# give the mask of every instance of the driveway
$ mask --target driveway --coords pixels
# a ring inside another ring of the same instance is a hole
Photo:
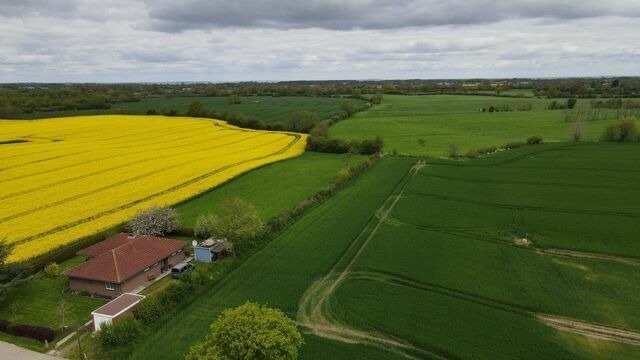
[[[54,360],[59,358],[36,352],[22,348],[12,344],[0,341],[0,359],[21,360]]]

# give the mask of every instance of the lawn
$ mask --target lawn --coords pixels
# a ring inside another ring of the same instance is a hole
[[[234,180],[181,204],[176,207],[182,222],[186,226],[193,226],[198,216],[209,213],[215,213],[223,202],[228,199],[237,197],[247,201],[255,206],[260,216],[265,220],[278,215],[292,208],[307,197],[332,181],[340,171],[365,159],[363,156],[343,154],[343,155],[307,152],[296,158],[268,165],[242,175]]]
[[[229,104],[226,97],[175,97],[153,96],[145,98],[138,102],[117,103],[107,110],[70,111],[51,113],[39,113],[28,115],[35,118],[43,117],[80,115],[117,113],[121,112],[137,114],[144,114],[149,110],[155,110],[159,113],[163,110],[176,110],[184,114],[193,101],[201,101],[209,112],[213,110],[221,113],[228,112],[236,112],[254,116],[268,123],[286,123],[290,118],[292,113],[296,111],[308,111],[316,113],[320,119],[326,119],[339,112],[342,99],[333,97],[313,97],[293,96],[283,97],[261,96],[243,96],[241,104]],[[357,105],[365,102],[363,100],[349,99]]]
[[[68,286],[68,280],[66,276],[61,275],[51,278],[39,272],[34,278],[14,288],[9,289],[0,309],[0,318],[8,320],[12,322],[47,327],[54,329],[58,329],[63,325],[60,310],[62,301],[64,301],[65,315],[65,321],[64,325],[74,327],[83,324],[91,319],[90,313],[107,302],[106,300],[92,297],[72,294],[63,292]],[[60,264],[61,272],[84,261],[84,257],[77,256]]]
[[[469,150],[490,146],[500,146],[511,141],[523,141],[533,135],[543,136],[546,141],[561,141],[570,139],[572,124],[564,121],[565,115],[563,110],[544,110],[551,100],[530,98],[511,98],[484,96],[456,95],[435,95],[417,96],[385,95],[382,104],[333,126],[330,131],[331,136],[338,138],[353,139],[365,139],[381,135],[385,143],[385,151],[405,154],[436,157],[447,156],[451,144],[456,144],[461,155]],[[494,112],[480,112],[481,107],[503,104],[532,104],[533,111]],[[589,121],[585,127],[585,139],[598,139],[607,121]],[[577,108],[588,108],[589,104],[587,100],[578,100]]]

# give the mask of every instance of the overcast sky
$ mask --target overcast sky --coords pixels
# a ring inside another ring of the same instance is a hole
[[[640,75],[640,0],[352,0],[348,1],[318,0],[253,0],[0,0],[0,82],[118,82],[288,80],[504,77],[552,77],[618,75]]]

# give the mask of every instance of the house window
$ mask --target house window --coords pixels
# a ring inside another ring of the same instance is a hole
[[[175,256],[176,254],[176,252],[175,252],[171,254],[171,256]]]
[[[115,285],[114,283],[106,282],[105,284],[105,288],[108,290],[115,290]]]
[[[150,271],[149,270],[150,268],[149,267],[145,269],[144,272]],[[155,266],[155,265],[154,264],[154,266]]]
[[[184,250],[181,249],[177,251],[179,252],[178,253],[182,252]]]

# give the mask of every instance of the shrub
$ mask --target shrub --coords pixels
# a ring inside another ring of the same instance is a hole
[[[141,235],[162,236],[173,231],[173,230],[179,226],[177,213],[174,209],[167,207],[153,207],[138,213],[129,221],[129,227],[132,233]]]
[[[632,117],[627,117],[607,126],[601,137],[601,141],[614,142],[620,142],[639,141],[640,139],[638,132],[636,119]]]
[[[457,144],[450,144],[448,152],[449,157],[454,158],[458,157],[459,153],[459,149]]]
[[[472,149],[466,153],[466,157],[471,158],[475,158],[479,156],[480,156],[480,154],[478,150]]]
[[[104,323],[101,326],[98,335],[100,342],[103,346],[116,346],[128,344],[136,338],[142,331],[140,324],[137,320],[130,316],[121,319],[112,325]]]
[[[134,310],[134,315],[136,319],[140,320],[143,324],[149,325],[155,322],[160,319],[166,310],[165,306],[159,301],[157,297],[153,296],[154,297],[149,297],[143,300],[138,304]]]
[[[179,303],[184,296],[188,290],[186,286],[183,282],[180,282],[169,285],[161,294],[158,295],[158,301],[164,306],[168,308],[172,307]]]
[[[497,148],[494,146],[490,146],[488,147],[477,149],[478,153],[483,154],[493,153],[493,152],[497,151]]]
[[[524,142],[512,141],[513,142],[509,142],[506,144],[504,146],[505,149],[512,149],[520,147],[526,144]]]
[[[55,339],[55,331],[49,328],[29,325],[22,324],[18,324],[12,325],[8,324],[8,332],[14,335],[18,336],[31,338],[43,342],[47,341],[50,342]]]
[[[217,221],[217,218],[212,214],[208,214],[206,215],[201,215],[197,218],[196,223],[194,229],[194,235],[204,239],[209,238],[215,235],[214,232]]]
[[[585,124],[584,120],[576,120],[573,124],[571,131],[571,136],[574,141],[579,141],[582,139],[585,129]]]
[[[531,136],[526,140],[527,144],[532,145],[539,144],[543,142],[543,138],[542,137],[538,135],[533,135],[535,136]]]
[[[9,325],[9,321],[2,319],[0,319],[0,331],[3,332],[8,332]]]
[[[54,262],[52,263],[50,263],[44,267],[44,271],[47,277],[55,277],[59,275],[60,273],[60,268],[58,264]]]

